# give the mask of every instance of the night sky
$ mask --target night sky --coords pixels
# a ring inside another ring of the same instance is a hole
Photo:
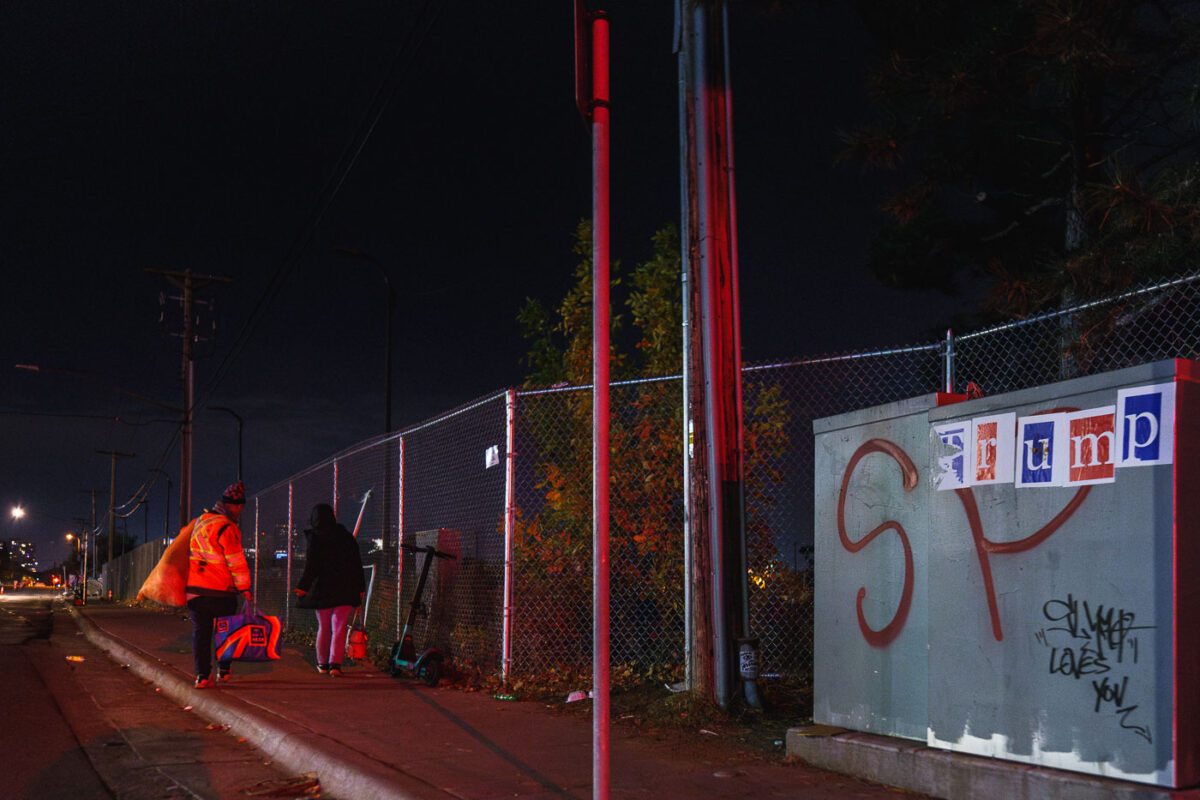
[[[0,319],[0,505],[4,537],[34,540],[44,568],[68,553],[63,534],[91,512],[87,489],[108,489],[109,449],[137,455],[117,462],[119,499],[156,476],[147,518],[139,511],[124,524],[138,538],[163,532],[164,469],[178,485],[179,457],[172,412],[131,395],[181,405],[179,292],[152,269],[229,277],[201,291],[200,328],[193,512],[214,502],[236,473],[236,423],[210,405],[229,407],[245,419],[245,478],[251,494],[384,429],[384,297],[382,276],[369,261],[338,255],[337,248],[361,250],[385,268],[398,297],[393,351],[393,429],[522,382],[524,349],[515,317],[526,296],[556,304],[571,283],[573,230],[591,212],[590,136],[574,107],[571,2],[530,0],[518,3],[420,2],[169,2],[8,0],[0,6],[0,253],[5,281]],[[744,358],[748,363],[932,340],[956,306],[945,298],[885,291],[864,270],[866,238],[879,222],[880,183],[852,166],[835,166],[836,132],[865,115],[861,76],[868,44],[847,4],[832,1],[767,12],[768,3],[733,3],[731,27]],[[592,1],[610,12],[612,49],[612,255],[630,265],[648,256],[651,233],[679,217],[679,136],[672,2]],[[7,509],[18,502],[29,514],[14,524]],[[178,500],[172,496],[170,526],[177,527]]]

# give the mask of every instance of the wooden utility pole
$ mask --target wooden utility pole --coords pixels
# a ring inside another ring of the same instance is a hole
[[[682,248],[685,326],[685,410],[688,568],[689,684],[694,692],[710,696],[724,709],[737,691],[739,641],[749,641],[744,522],[741,368],[736,220],[726,6],[725,0],[677,0],[682,186]],[[757,706],[758,697],[748,683],[744,690],[747,701]]]
[[[181,272],[146,268],[145,273],[163,275],[175,286],[183,290],[183,309],[184,321],[182,363],[183,390],[184,400],[182,409],[181,436],[180,523],[184,526],[191,518],[192,470],[192,441],[194,410],[194,348],[196,337],[194,326],[194,291],[214,283],[231,283],[232,279],[223,276],[195,275],[189,270]]]
[[[123,453],[115,451],[108,451],[96,450],[98,454],[111,456],[110,481],[108,515],[108,535],[106,564],[111,562],[113,555],[113,546],[115,535],[115,476],[116,458],[121,457],[133,458],[136,454]]]

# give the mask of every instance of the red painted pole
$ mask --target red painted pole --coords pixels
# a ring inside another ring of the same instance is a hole
[[[605,800],[609,797],[609,695],[610,685],[609,662],[609,490],[610,486],[609,461],[610,424],[609,407],[610,353],[609,210],[609,70],[608,20],[603,11],[592,15],[592,68],[593,204],[593,381],[594,391],[593,414],[593,549],[594,613],[593,674],[593,798]]]

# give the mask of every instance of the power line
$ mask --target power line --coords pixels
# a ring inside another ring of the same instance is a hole
[[[205,404],[255,331],[267,309],[280,292],[300,255],[312,239],[321,221],[333,202],[387,107],[397,92],[411,65],[441,13],[443,2],[431,11],[435,0],[426,0],[407,36],[399,46],[354,135],[343,150],[332,174],[319,195],[313,209],[298,231],[289,249],[277,266],[266,288],[223,359],[206,385],[197,401],[199,405]]]
[[[444,8],[444,3],[425,0],[407,37],[399,45],[354,135],[346,144],[329,179],[319,195],[313,209],[300,227],[289,249],[280,261],[266,287],[223,358],[192,405],[205,405],[235,361],[241,354],[271,304],[281,291],[297,260],[314,235],[317,227],[333,202],[387,107],[398,91],[404,78]],[[180,439],[184,427],[180,422],[161,451],[154,468],[161,470]]]

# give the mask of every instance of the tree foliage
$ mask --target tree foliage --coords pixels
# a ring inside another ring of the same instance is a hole
[[[577,225],[572,251],[578,258],[573,271],[574,283],[557,307],[551,311],[537,298],[527,298],[517,317],[523,336],[531,345],[525,360],[532,371],[525,383],[527,388],[540,388],[559,384],[586,385],[592,381],[592,302],[593,296],[592,273],[592,222],[584,219]],[[610,368],[614,378],[621,373],[623,359],[615,347],[622,325],[621,314],[613,314],[610,335]],[[610,277],[613,289],[620,286],[620,261],[611,264]]]
[[[649,256],[626,274],[614,267],[612,308],[625,310],[613,329],[613,376],[628,381],[612,388],[610,432],[610,570],[612,585],[612,660],[667,674],[682,668],[684,559],[682,358],[683,345],[680,242],[675,228],[669,225],[652,236]],[[576,231],[574,284],[553,310],[529,299],[519,317],[530,346],[528,387],[561,387],[561,392],[522,395],[521,421],[529,440],[517,449],[535,459],[539,507],[525,507],[517,518],[515,551],[522,588],[513,641],[561,664],[578,665],[591,647],[592,452],[591,331],[591,226],[584,221]],[[746,523],[751,562],[761,566],[777,556],[769,510],[784,475],[779,463],[789,451],[787,402],[778,386],[754,382],[746,387],[745,453],[748,505]],[[629,336],[616,335],[627,318]],[[777,575],[759,567],[758,575]]]
[[[680,628],[682,615],[682,476],[681,396],[678,380],[651,381],[612,389],[610,436],[610,565],[614,593],[628,600],[613,605],[613,649],[631,661],[653,666],[680,659],[681,651],[665,656],[661,648],[681,650],[682,640],[665,643],[656,630]],[[526,586],[539,597],[526,596],[525,604],[552,607],[555,614],[524,618],[518,642],[540,642],[539,651],[561,650],[565,641],[579,654],[590,648],[592,477],[592,393],[583,388],[524,399],[526,422],[537,453],[537,488],[544,496],[544,506],[517,518],[517,549]],[[680,264],[678,236],[671,226],[653,236],[651,257],[624,276],[618,261],[611,268],[612,309],[627,308],[634,332],[622,348],[624,314],[613,313],[610,360],[612,379],[661,378],[679,373],[681,351]],[[518,316],[529,347],[527,388],[592,384],[592,276],[591,223],[584,220],[576,229],[574,283],[554,310],[530,298]]]
[[[859,0],[855,6],[877,48],[868,76],[875,121],[845,134],[844,158],[892,173],[895,190],[882,205],[888,222],[869,247],[870,267],[883,282],[898,287],[952,290],[964,274],[990,281],[989,306],[1007,315],[1025,315],[1060,302],[1106,295],[1141,280],[1194,269],[1200,233],[1200,160],[1197,151],[1200,115],[1200,5],[1174,0],[982,0],[976,2]]]

